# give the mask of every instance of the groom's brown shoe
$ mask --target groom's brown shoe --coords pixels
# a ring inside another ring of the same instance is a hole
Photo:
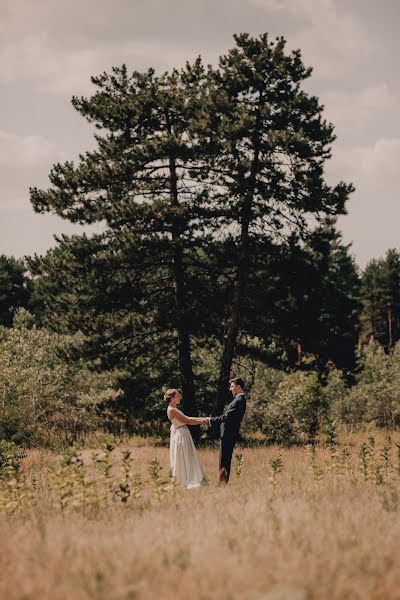
[[[219,471],[219,485],[226,485],[228,482],[228,476],[227,471],[225,468],[221,468]]]

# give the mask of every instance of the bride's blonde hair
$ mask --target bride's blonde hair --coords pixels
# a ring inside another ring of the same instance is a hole
[[[164,400],[169,404],[171,399],[175,394],[178,390],[176,389],[169,389],[165,392],[164,396]]]

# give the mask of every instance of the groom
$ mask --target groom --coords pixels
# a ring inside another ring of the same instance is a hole
[[[219,480],[220,484],[226,484],[229,480],[233,450],[239,436],[240,425],[246,410],[246,401],[244,393],[245,384],[242,378],[238,377],[230,380],[229,384],[229,388],[234,398],[222,415],[214,417],[207,417],[208,425],[219,424],[221,433],[220,446],[219,471]]]

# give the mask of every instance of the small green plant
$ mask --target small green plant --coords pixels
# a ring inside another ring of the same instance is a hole
[[[103,475],[108,489],[112,497],[114,498],[114,483],[112,477],[113,462],[112,457],[112,453],[116,447],[110,443],[104,443],[102,447],[103,453],[96,452],[92,458],[102,467],[103,471]],[[105,499],[103,495],[103,500]]]
[[[269,480],[272,485],[273,489],[275,489],[277,481],[277,475],[281,473],[283,469],[283,461],[281,456],[280,454],[275,457],[269,461],[271,469],[271,472]]]
[[[359,453],[360,465],[360,469],[366,482],[369,478],[370,474],[371,450],[371,444],[366,442],[365,442],[360,446]],[[369,438],[372,439],[374,438]]]
[[[318,462],[316,452],[316,448],[315,444],[312,444],[305,447],[309,457],[310,469],[312,473],[313,479],[315,486],[319,489],[322,480],[324,476],[324,472],[321,466]]]
[[[148,470],[152,482],[154,486],[154,495],[157,500],[160,501],[166,490],[165,486],[169,482],[161,478],[162,467],[161,466],[158,459],[155,458],[149,463]]]
[[[378,485],[382,485],[384,482],[383,469],[382,465],[374,465],[373,468],[373,479],[377,486]]]
[[[122,463],[122,467],[124,475],[124,479],[119,483],[115,492],[116,496],[119,497],[122,503],[127,503],[131,495],[132,489],[131,461],[131,453],[128,449],[123,452]]]
[[[326,436],[326,444],[330,447],[335,446],[336,444],[337,433],[336,426],[336,419],[333,419],[329,414],[326,418],[325,434]]]
[[[240,478],[242,473],[243,465],[243,455],[242,453],[238,453],[236,454],[235,455],[235,472],[237,477]]]
[[[91,485],[87,475],[87,471],[79,446],[71,446],[65,450],[61,458],[60,468],[55,472],[54,482],[53,482],[59,505],[62,511],[68,509],[81,510],[85,513],[87,508],[93,501],[92,496]]]
[[[182,549],[178,549],[173,559],[173,561],[177,567],[183,571],[187,569],[189,567],[190,563],[190,551],[186,549],[180,548]]]
[[[350,462],[351,454],[349,448],[346,446],[341,449],[341,450],[337,460],[337,471],[339,476],[343,476],[347,473],[350,480],[352,476],[352,470]]]
[[[143,480],[140,474],[136,473],[133,475],[132,482],[132,494],[134,498],[139,498],[141,493],[141,489],[143,486]]]
[[[74,493],[75,480],[72,469],[69,468],[72,465],[75,458],[76,448],[68,448],[62,456],[59,468],[53,473],[50,479],[50,484],[55,493],[57,502],[62,512],[66,510],[72,500]]]
[[[388,479],[390,471],[390,447],[388,446],[384,446],[381,450],[381,457],[383,464],[383,469],[385,474],[385,478]]]
[[[162,468],[157,458],[155,458],[150,461],[148,469],[151,479],[156,485],[160,485],[160,475]]]

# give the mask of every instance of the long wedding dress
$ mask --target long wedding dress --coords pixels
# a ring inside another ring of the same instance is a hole
[[[193,440],[187,425],[175,417],[171,419],[170,450],[170,460],[173,483],[181,486],[187,489],[195,488],[208,483],[204,476],[203,471],[199,462]],[[179,409],[174,409],[183,414]]]

